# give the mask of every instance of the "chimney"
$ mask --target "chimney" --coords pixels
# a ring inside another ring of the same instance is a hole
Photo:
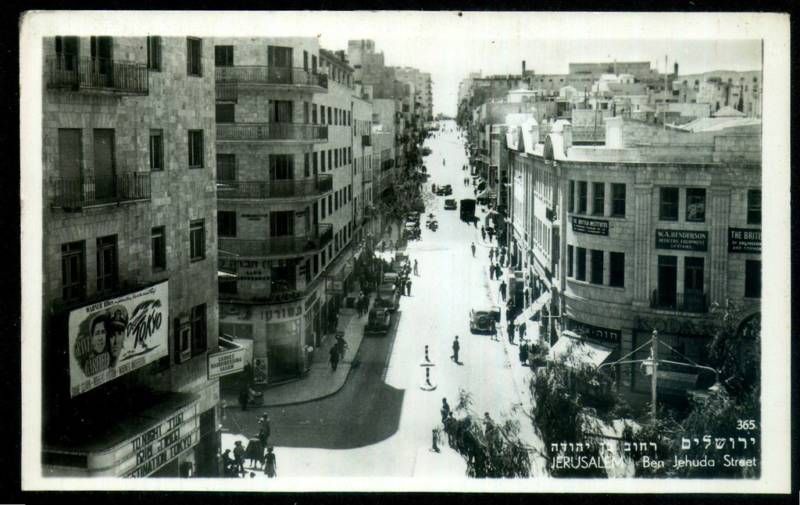
[[[674,65],[674,74],[675,78],[677,78],[679,73],[679,66],[677,62],[675,62]]]
[[[525,76],[526,72],[526,64],[525,60],[522,60],[522,76]]]

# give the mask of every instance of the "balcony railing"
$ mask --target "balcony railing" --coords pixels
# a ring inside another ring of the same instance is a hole
[[[217,188],[217,196],[221,199],[263,199],[313,197],[332,191],[333,176],[329,174],[320,174],[316,178],[304,179],[261,181],[218,181]]]
[[[704,313],[708,312],[709,306],[709,299],[707,294],[703,293],[682,293],[666,294],[660,293],[657,289],[652,291],[650,303],[651,308],[662,310],[669,310],[678,312],[699,313]]]
[[[307,69],[299,68],[268,66],[217,66],[215,70],[215,78],[217,83],[227,83],[271,85],[313,86],[328,89],[327,75],[315,73]]]
[[[296,123],[276,123],[221,123],[217,124],[217,141],[224,141],[328,141],[328,126]]]
[[[64,89],[85,92],[107,92],[130,95],[147,95],[149,91],[148,69],[145,64],[136,62],[120,61],[102,58],[80,58],[72,55],[48,56],[45,61],[47,72],[47,88]]]
[[[231,238],[219,238],[219,250],[245,257],[262,257],[296,255],[312,253],[323,248],[333,239],[332,224],[323,223],[310,233],[302,235],[278,236],[262,240]]]
[[[149,200],[151,195],[151,185],[150,172],[133,172],[107,176],[71,178],[59,178],[54,180],[54,194],[52,202],[53,206],[68,209],[77,209],[88,206],[115,203],[126,201]]]

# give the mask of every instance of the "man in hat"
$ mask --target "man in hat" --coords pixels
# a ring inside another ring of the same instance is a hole
[[[243,467],[245,450],[243,446],[242,442],[237,440],[233,451],[236,469],[237,473],[244,473],[244,465]]]

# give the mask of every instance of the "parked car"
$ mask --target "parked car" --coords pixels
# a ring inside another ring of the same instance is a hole
[[[388,309],[384,307],[372,307],[368,314],[368,321],[364,331],[365,335],[369,334],[376,335],[384,335],[387,333],[390,326],[391,319],[391,315]]]
[[[486,307],[470,310],[469,321],[471,332],[476,333],[482,332],[485,333],[491,332],[496,325],[500,322],[500,308],[495,306],[490,307]]]
[[[400,295],[394,284],[385,282],[378,287],[378,296],[375,300],[375,307],[379,307],[387,309],[390,312],[396,311],[399,306],[399,299]]]
[[[444,209],[447,210],[456,210],[457,208],[457,203],[455,199],[446,199],[444,202]]]

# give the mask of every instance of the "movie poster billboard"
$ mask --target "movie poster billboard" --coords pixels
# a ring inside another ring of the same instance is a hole
[[[144,366],[168,354],[168,280],[159,284],[119,297],[106,300],[72,311],[69,316],[68,327],[69,349],[70,391],[71,398],[84,393],[114,379]]]

